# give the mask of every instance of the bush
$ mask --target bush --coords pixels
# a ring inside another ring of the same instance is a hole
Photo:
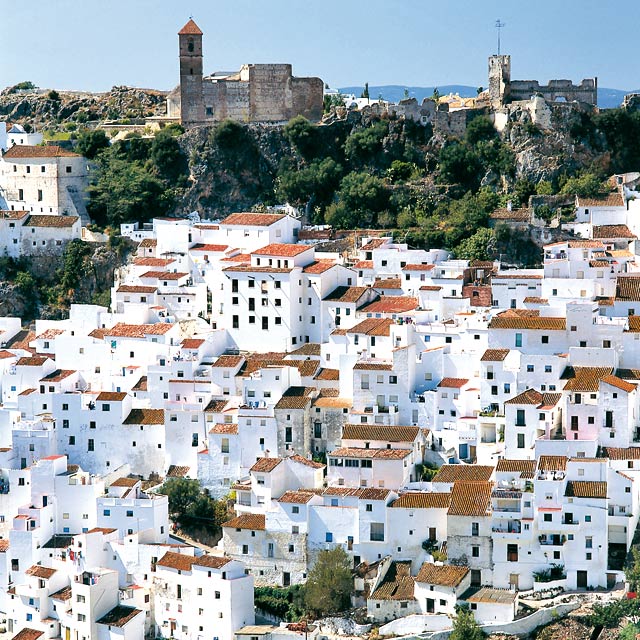
[[[55,90],[50,90],[47,95],[48,99],[52,101],[59,102],[61,99],[60,94]]]
[[[307,611],[311,614],[320,617],[340,612],[350,607],[350,598],[353,588],[353,581],[351,573],[351,561],[342,547],[338,546],[332,549],[320,551],[315,564],[309,573],[304,594],[304,599]]]
[[[475,145],[480,142],[487,141],[497,138],[497,132],[489,118],[485,116],[477,116],[467,124],[465,138],[470,145]]]
[[[108,148],[110,143],[104,131],[100,129],[94,130],[87,130],[80,133],[76,143],[76,151],[88,159],[92,160],[104,149]]]

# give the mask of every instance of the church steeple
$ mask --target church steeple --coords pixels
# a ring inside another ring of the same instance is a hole
[[[202,40],[203,32],[191,18],[178,33],[179,39],[180,81],[181,107],[180,107],[182,123],[187,125],[204,122],[203,88],[202,84],[203,78],[203,61]]]

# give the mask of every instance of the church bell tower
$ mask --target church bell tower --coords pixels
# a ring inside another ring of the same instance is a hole
[[[180,79],[181,123],[186,126],[197,124],[204,122],[203,76],[202,31],[191,18],[178,33],[179,41]]]

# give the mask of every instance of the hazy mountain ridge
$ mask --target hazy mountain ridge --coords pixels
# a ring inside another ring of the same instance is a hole
[[[408,90],[409,96],[415,98],[420,102],[425,98],[432,95],[436,87],[430,86],[425,87],[397,85],[369,85],[369,94],[371,99],[378,99],[381,95],[386,101],[397,102],[405,97],[405,90]],[[640,89],[634,90],[622,90],[602,87],[598,89],[598,106],[605,109],[619,107],[625,95],[631,93],[639,93]],[[451,84],[437,87],[441,95],[456,93],[463,97],[472,97],[477,95],[477,87],[463,85]],[[350,86],[337,89],[342,93],[360,96],[363,90],[363,86]]]

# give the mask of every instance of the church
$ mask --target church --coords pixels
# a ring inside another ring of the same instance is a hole
[[[167,117],[178,121],[186,127],[214,123],[228,118],[243,122],[284,122],[299,114],[313,121],[321,120],[323,109],[324,82],[318,77],[293,77],[291,64],[244,64],[237,72],[219,72],[203,76],[203,53],[202,42],[203,32],[191,18],[178,33],[179,40],[180,84],[167,96]]]

